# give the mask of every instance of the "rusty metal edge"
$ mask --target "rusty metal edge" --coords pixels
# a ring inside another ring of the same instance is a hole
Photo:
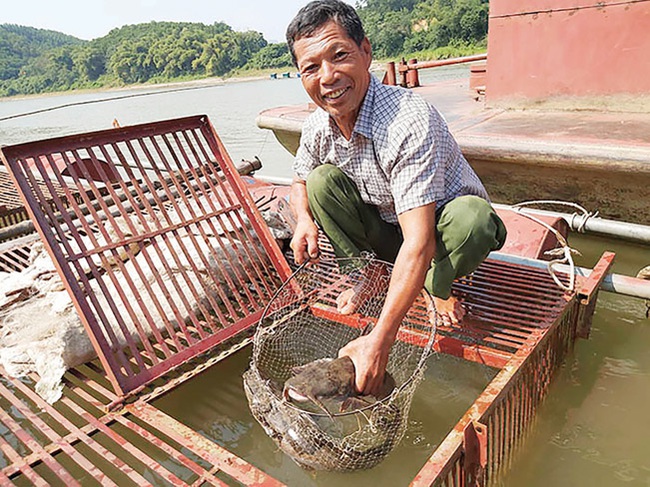
[[[565,308],[563,313],[558,317],[551,327],[545,330],[538,330],[532,334],[526,342],[513,356],[504,367],[487,386],[434,452],[410,484],[413,487],[431,486],[447,475],[454,462],[459,459],[462,454],[463,439],[465,427],[472,421],[487,423],[486,419],[496,406],[499,400],[505,396],[513,385],[514,379],[520,372],[526,363],[531,358],[533,349],[544,345],[561,325],[564,318],[570,314],[573,307],[577,306],[577,300],[575,295]]]

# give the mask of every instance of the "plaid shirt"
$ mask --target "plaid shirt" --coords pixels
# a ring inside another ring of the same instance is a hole
[[[311,170],[322,164],[336,165],[355,182],[364,201],[378,207],[381,218],[390,223],[397,224],[397,215],[411,209],[435,202],[438,210],[455,197],[471,194],[488,200],[488,196],[481,182],[463,156],[445,121],[436,109],[419,96],[404,89],[383,85],[373,75],[362,105],[350,141],[343,136],[332,118],[322,109],[317,109],[304,123],[300,144],[293,166],[295,174],[305,181]]]

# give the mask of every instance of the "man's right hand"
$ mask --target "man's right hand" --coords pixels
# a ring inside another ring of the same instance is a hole
[[[298,220],[290,246],[294,253],[294,260],[299,266],[308,260],[317,258],[319,254],[318,243],[318,228],[313,220],[306,218]]]

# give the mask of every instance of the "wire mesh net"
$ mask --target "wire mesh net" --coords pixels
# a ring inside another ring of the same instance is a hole
[[[413,394],[424,373],[426,359],[431,350],[435,334],[435,310],[430,296],[423,290],[402,321],[388,360],[384,391],[378,397],[357,395],[354,386],[354,367],[348,359],[336,359],[339,349],[354,339],[370,332],[377,322],[385,300],[392,268],[391,264],[363,256],[349,259],[321,258],[318,263],[300,267],[283,285],[268,305],[261,319],[254,338],[251,365],[244,375],[244,387],[252,414],[281,449],[300,465],[309,469],[347,471],[373,467],[386,457],[403,437],[408,423],[408,414]],[[354,309],[348,315],[337,312],[337,299],[351,300]]]

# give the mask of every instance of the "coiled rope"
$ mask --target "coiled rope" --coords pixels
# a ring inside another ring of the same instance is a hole
[[[564,236],[559,231],[543,221],[528,213],[520,211],[530,206],[551,205],[567,206],[578,210],[580,214],[574,212],[572,215],[570,225],[580,233],[584,233],[586,223],[589,218],[597,216],[599,211],[589,212],[583,207],[575,203],[557,200],[535,200],[518,203],[512,206],[512,210],[539,224],[553,233],[559,243],[559,247],[545,252],[546,256],[559,257],[548,262],[548,271],[554,281],[558,287],[565,291],[573,292],[575,288],[575,265],[573,259],[573,254],[581,255],[579,251],[570,247]],[[569,286],[565,285],[558,277],[555,268],[558,265],[568,265],[570,270],[569,275]],[[579,218],[578,223],[574,225],[575,218]]]

